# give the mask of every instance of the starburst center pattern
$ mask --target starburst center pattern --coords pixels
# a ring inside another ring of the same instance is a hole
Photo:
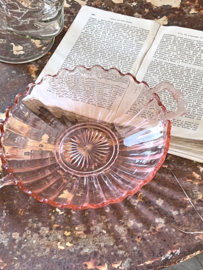
[[[118,141],[116,136],[110,129],[105,126],[97,124],[78,124],[73,127],[69,128],[62,137],[59,144],[58,159],[63,164],[63,168],[72,173],[79,175],[94,175],[103,172],[112,165],[117,157],[119,148]]]

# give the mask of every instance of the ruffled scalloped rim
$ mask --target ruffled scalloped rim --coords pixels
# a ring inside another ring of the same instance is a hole
[[[48,199],[43,198],[40,196],[24,187],[22,183],[16,180],[12,183],[17,186],[25,193],[30,195],[40,202],[47,203],[55,207],[60,208],[70,208],[74,210],[79,210],[91,208],[95,209],[103,207],[109,204],[119,203],[120,202],[127,197],[133,195],[141,189],[141,188],[152,180],[156,173],[162,165],[165,159],[168,152],[170,141],[171,121],[167,119],[167,129],[166,140],[163,155],[160,159],[153,172],[138,186],[134,189],[125,193],[121,196],[117,198],[106,201],[99,204],[88,204],[80,206],[76,206],[71,204],[61,204]],[[19,103],[19,99],[24,96],[24,97],[28,95],[32,90],[34,86],[42,84],[44,80],[48,77],[55,77],[59,75],[61,71],[66,70],[73,73],[76,69],[81,67],[87,69],[85,70],[90,70],[95,67],[99,67],[105,71],[115,70],[122,76],[128,75],[132,77],[136,83],[140,83],[135,77],[135,76],[130,73],[124,74],[116,68],[106,69],[98,65],[95,65],[90,68],[86,68],[84,65],[80,65],[71,70],[65,69],[60,69],[58,73],[54,75],[46,75],[37,83],[30,83],[27,87],[25,92],[16,95],[14,102],[14,104],[6,109],[6,114],[5,119],[0,125],[0,147],[4,149],[2,142],[2,138],[4,137],[4,133],[6,128],[5,125],[9,118],[11,109],[15,107]],[[4,153],[0,153],[0,157],[3,165],[9,176],[13,176],[13,171],[9,166],[7,162],[6,157]],[[168,113],[165,107],[162,103],[158,95],[157,94],[153,94],[159,105],[164,113]],[[146,82],[141,82],[143,83],[149,87]]]

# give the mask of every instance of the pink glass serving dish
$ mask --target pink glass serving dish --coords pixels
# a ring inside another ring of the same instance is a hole
[[[1,181],[1,187],[8,185],[15,185],[41,202],[45,202],[57,207],[77,209],[102,207],[110,203],[116,203],[128,196],[136,193],[141,187],[149,182],[163,163],[169,147],[171,124],[170,119],[185,113],[185,106],[181,92],[177,90],[169,83],[163,82],[151,89],[144,83],[140,83],[130,74],[124,75],[116,69],[105,70],[99,66],[95,66],[90,69],[78,65],[73,71],[63,69],[56,76],[47,75],[38,83],[30,84],[25,93],[17,96],[14,105],[7,109],[6,118],[1,127],[1,155],[2,163],[8,174]],[[168,112],[156,94],[164,89],[169,90],[177,103],[177,110],[173,112]]]

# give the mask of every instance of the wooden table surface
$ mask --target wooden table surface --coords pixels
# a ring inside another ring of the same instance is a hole
[[[203,231],[203,222],[184,194],[171,172],[174,173],[192,200],[197,210],[203,214],[203,165],[199,163],[170,155],[168,155],[165,162],[152,181],[141,189],[138,193],[117,204],[107,206],[101,209],[76,211],[65,209],[57,209],[49,205],[40,203],[14,186],[7,186],[0,190],[0,269],[19,270],[56,270],[75,269],[80,270],[85,269],[112,270],[116,269],[129,270],[161,269],[189,258],[203,251],[203,234],[195,232]],[[86,1],[65,1],[65,24],[63,32],[57,37],[54,47],[42,58],[27,64],[15,65],[0,63],[0,118],[4,117],[5,109],[13,103],[16,94],[24,92],[27,85],[35,80],[49,59],[56,47],[76,16],[81,6],[85,4],[118,13],[155,20],[166,25],[174,25],[203,30],[203,0],[148,0],[148,2],[141,0],[90,0]]]

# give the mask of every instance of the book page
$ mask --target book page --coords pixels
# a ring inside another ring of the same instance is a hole
[[[88,68],[94,65],[100,65],[106,69],[114,67],[125,73],[136,73],[147,51],[150,47],[159,28],[159,24],[153,21],[135,18],[106,11],[101,10],[87,6],[83,6],[77,16],[73,23],[37,80],[38,83],[45,74],[54,75],[62,68],[74,69],[77,65],[82,65]],[[113,82],[102,79],[97,76],[93,79],[100,85],[98,89],[92,89],[90,84],[88,84],[86,78],[84,93],[79,93],[80,82],[75,82],[74,87],[69,87],[65,90],[60,92],[50,93],[46,87],[43,87],[43,94],[40,90],[40,86],[36,86],[32,93],[24,99],[24,102],[32,99],[39,100],[48,107],[53,106],[59,107],[84,116],[98,118],[98,111],[102,115],[102,119],[109,122],[113,122],[118,115],[125,114],[136,99],[142,90],[142,84],[135,86],[132,80],[123,79],[123,82]],[[98,103],[100,109],[97,111]],[[124,105],[120,108],[121,103]],[[121,102],[125,96],[123,103],[122,102]],[[133,118],[129,115],[128,118]]]
[[[202,156],[202,152],[195,151],[191,151],[191,149],[180,148],[179,149],[177,145],[172,145],[172,148],[170,145],[170,149],[169,153],[173,155],[174,155],[188,159],[194,160],[195,161],[200,162],[202,163],[203,161]]]
[[[203,140],[203,58],[203,32],[201,31],[177,27],[165,27],[161,26],[159,30],[152,46],[148,52],[137,74],[137,79],[146,81],[150,87],[153,87],[160,82],[165,80],[171,82],[176,88],[181,90],[184,96],[186,102],[187,112],[186,116],[179,117],[173,120],[172,136],[199,140]],[[170,95],[164,92],[159,94],[163,103],[168,110],[175,110],[176,106],[176,102],[174,102]]]
[[[58,76],[50,77],[52,76],[47,76],[45,80],[40,84],[36,84],[30,94],[23,99],[24,103],[35,113],[39,111],[42,104],[58,118],[67,113],[74,113],[81,116],[107,122],[112,124],[122,114],[126,113],[128,109],[128,106],[131,106],[145,85],[142,83],[135,83],[131,75],[122,76],[117,70],[113,69],[107,72],[102,67],[94,66],[90,71],[83,67],[80,67],[68,73],[66,70],[61,70]],[[119,109],[121,102],[124,97],[124,106]],[[126,107],[126,96],[128,96],[128,102]]]
[[[56,74],[61,67],[71,69],[78,65],[83,65],[87,67],[91,67],[97,64],[107,69],[114,67],[118,69],[123,73],[130,72],[135,75],[146,53],[150,47],[159,28],[159,24],[153,21],[149,20],[131,17],[110,12],[87,6],[83,6],[68,31],[45,67],[37,80],[38,81],[46,74]]]

